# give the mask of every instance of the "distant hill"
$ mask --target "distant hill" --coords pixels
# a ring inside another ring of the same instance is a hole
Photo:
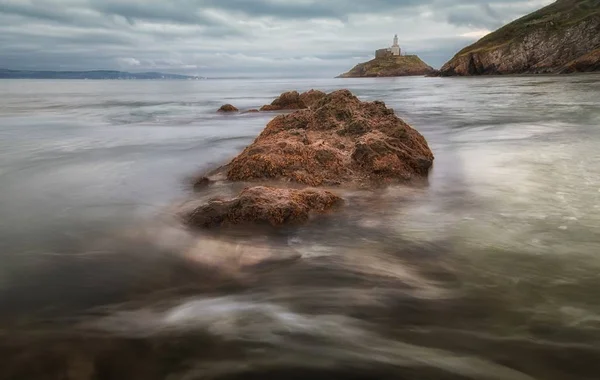
[[[407,55],[405,56],[392,56],[380,57],[364,63],[359,64],[346,73],[340,75],[338,78],[375,77],[389,77],[404,76],[427,75],[433,73],[434,69],[421,60],[417,55]]]
[[[486,36],[474,44],[463,49],[440,69],[440,73],[445,76],[458,75],[469,75],[537,73],[564,73],[600,70],[600,0],[559,0],[552,4],[513,22]]]
[[[154,72],[138,73],[134,73],[106,70],[82,71],[32,71],[16,70],[0,69],[0,78],[23,79],[90,79],[95,80],[118,79],[122,80],[133,79],[149,79],[156,80],[160,79],[173,80],[182,80],[203,79],[198,77],[173,74],[169,74]]]

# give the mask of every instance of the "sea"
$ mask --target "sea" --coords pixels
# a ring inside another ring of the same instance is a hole
[[[190,81],[152,81],[0,80],[0,379],[102,380],[107,379],[436,379],[559,380],[600,378],[600,74],[564,76],[516,76],[468,78],[232,79]],[[275,230],[193,231],[181,225],[181,211],[215,197],[234,196],[241,185],[222,184],[196,193],[191,186],[192,179],[227,162],[252,142],[276,113],[220,114],[215,111],[226,102],[244,110],[268,104],[283,91],[316,89],[329,92],[346,87],[364,101],[380,100],[426,137],[436,159],[427,184],[393,186],[381,189],[336,189],[346,200],[340,211],[314,218],[308,224]]]

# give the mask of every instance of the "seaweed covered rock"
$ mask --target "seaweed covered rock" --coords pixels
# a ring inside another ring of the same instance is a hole
[[[292,110],[305,109],[311,107],[319,100],[326,96],[326,93],[316,90],[311,90],[301,94],[296,91],[291,91],[283,93],[270,104],[261,107],[260,111],[269,111]]]
[[[322,97],[310,108],[279,116],[272,120],[254,142],[225,167],[227,179],[234,181],[253,181],[273,179],[288,180],[312,186],[335,185],[346,183],[407,181],[427,176],[434,159],[433,155],[424,137],[395,115],[394,111],[386,107],[382,101],[362,102],[348,90],[339,90]]]
[[[307,221],[311,213],[324,213],[342,202],[342,199],[329,191],[313,189],[306,189],[302,190],[259,186],[244,189],[236,198],[225,200],[214,200],[197,208],[185,217],[187,224],[195,227],[204,228],[250,224],[265,224],[273,226],[279,226],[287,224],[300,223]]]
[[[224,104],[219,108],[218,112],[223,113],[227,113],[236,112],[240,111],[236,107],[230,104]]]
[[[326,96],[327,94],[324,92],[317,90],[312,89],[310,90],[305,92],[299,95],[301,100],[307,108],[314,107],[318,102],[320,100]]]

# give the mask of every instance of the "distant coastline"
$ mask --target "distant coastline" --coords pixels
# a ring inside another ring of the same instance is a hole
[[[157,72],[134,73],[111,70],[72,71],[40,71],[18,70],[0,69],[0,79],[51,79],[108,80],[194,80],[207,79],[203,77],[174,74],[169,74]]]

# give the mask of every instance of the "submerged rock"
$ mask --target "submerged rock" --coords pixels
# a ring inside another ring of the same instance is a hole
[[[257,109],[250,109],[242,112],[243,114],[252,113],[257,113],[260,111]]]
[[[254,142],[225,167],[227,179],[234,181],[252,181],[272,179],[289,180],[311,186],[336,185],[344,183],[404,181],[426,177],[435,159],[424,137],[395,115],[393,110],[387,108],[383,102],[362,102],[348,90],[339,90],[322,97],[309,109],[300,110],[286,115],[280,115],[273,119]],[[300,98],[296,91],[294,95],[285,95],[285,99]]]
[[[245,189],[235,198],[227,200],[214,200],[194,210],[185,217],[188,225],[201,228],[211,228],[224,226],[241,225],[250,223],[277,226],[294,223],[299,223],[307,221],[311,213],[324,213],[342,202],[342,199],[329,191],[312,189],[297,190],[258,186]]]
[[[315,90],[311,90],[301,94],[296,91],[291,91],[283,93],[270,104],[261,107],[261,111],[295,110],[308,108],[315,104],[319,99],[323,98],[326,94],[320,91]]]
[[[218,112],[225,113],[236,112],[240,111],[236,107],[230,104],[224,104],[219,108]]]

